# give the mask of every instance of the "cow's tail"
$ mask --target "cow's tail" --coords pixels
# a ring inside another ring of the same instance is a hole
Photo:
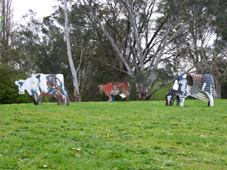
[[[128,82],[129,95],[129,99],[131,100],[130,91],[130,83]]]

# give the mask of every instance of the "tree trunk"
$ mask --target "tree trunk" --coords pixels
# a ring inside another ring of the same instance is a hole
[[[136,86],[138,94],[137,96],[137,100],[149,100],[149,98],[147,98],[148,92],[148,88],[144,87],[144,85],[142,84],[137,84]]]
[[[67,50],[68,58],[70,66],[71,74],[72,72],[73,80],[74,94],[75,102],[81,102],[81,98],[79,94],[79,87],[77,75],[77,70],[75,68],[72,57],[71,52],[70,39],[68,29],[68,23],[67,6],[67,0],[64,0],[64,5],[65,21],[65,32],[67,44]]]
[[[159,90],[163,87],[172,83],[177,79],[175,78],[167,82],[162,82],[164,83],[160,84],[154,89],[150,92],[149,91],[150,88],[149,87],[145,88],[143,87],[142,89],[142,86],[136,86],[137,88],[137,92],[139,92],[139,94],[137,96],[137,100],[149,100],[149,99],[155,92]]]
[[[11,11],[12,11],[11,8],[12,0],[2,0],[0,3],[0,8],[1,6],[0,12],[1,10],[0,28],[1,26],[0,40],[1,52],[0,57],[2,60],[2,62],[7,64],[9,61],[8,51],[9,49],[9,40],[11,28],[11,16],[12,18]]]
[[[216,84],[216,98],[221,99],[221,81],[218,80]]]

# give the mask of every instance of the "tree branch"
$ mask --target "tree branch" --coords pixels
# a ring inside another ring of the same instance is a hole
[[[105,61],[97,59],[93,57],[89,54],[90,57],[95,60],[103,63],[108,66],[109,66],[115,69],[116,70],[121,71],[119,72],[123,72],[127,74],[128,74],[128,72],[117,68],[110,64],[109,64]]]

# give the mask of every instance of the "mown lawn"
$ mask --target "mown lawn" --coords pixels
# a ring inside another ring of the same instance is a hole
[[[101,169],[105,170],[136,169],[170,169],[174,170],[179,169],[189,170],[202,169],[211,169],[216,170],[227,169],[227,100],[215,100],[215,107],[208,107],[206,102],[199,100],[185,100],[185,107],[169,106],[164,106],[165,101],[141,101],[119,102],[94,102],[72,103],[68,106],[57,105],[57,103],[45,103],[39,106],[31,104],[22,104],[0,105],[0,169],[20,169],[24,170],[39,169],[63,169],[74,170]]]

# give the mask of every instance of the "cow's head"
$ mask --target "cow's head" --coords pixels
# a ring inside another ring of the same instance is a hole
[[[174,100],[172,96],[167,94],[166,97],[166,106],[172,106],[174,101]]]
[[[165,105],[169,106],[173,105],[174,101],[174,97],[172,95],[168,94],[166,96],[166,104]]]
[[[15,84],[18,85],[18,93],[20,94],[24,94],[25,92],[24,93],[25,88],[24,84],[24,80],[20,79],[22,80],[16,81],[15,80]]]
[[[172,106],[174,102],[175,94],[176,96],[176,91],[172,89],[170,93],[166,94],[166,101],[165,105],[170,106]]]
[[[104,85],[100,84],[102,85],[98,85],[98,87],[100,88],[100,92],[102,95],[103,91]]]

